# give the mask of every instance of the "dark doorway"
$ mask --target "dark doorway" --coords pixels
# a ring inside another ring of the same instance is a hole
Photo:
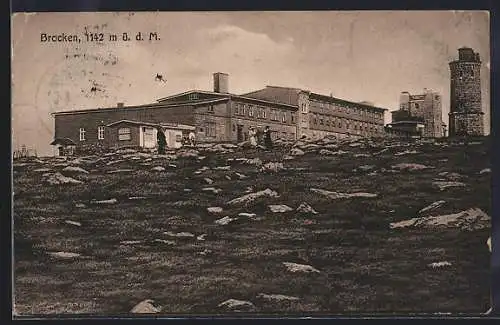
[[[243,125],[237,125],[237,142],[241,142],[244,141],[243,134]]]

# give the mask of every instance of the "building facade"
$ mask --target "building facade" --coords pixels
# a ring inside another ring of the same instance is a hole
[[[439,93],[427,89],[421,94],[412,95],[408,92],[402,92],[400,95],[400,105],[398,110],[390,112],[392,121],[385,130],[390,130],[392,135],[397,134],[404,134],[410,136],[414,136],[438,138],[446,136],[446,126],[442,120],[442,108],[441,97]],[[396,132],[397,129],[402,132]]]
[[[166,123],[180,124],[193,127],[197,142],[241,142],[247,140],[249,128],[254,127],[263,130],[266,126],[270,128],[272,138],[294,140],[304,135],[317,138],[329,135],[344,137],[383,136],[384,132],[384,113],[386,109],[375,107],[367,103],[355,103],[294,88],[278,87],[267,87],[247,94],[237,95],[229,93],[228,75],[224,73],[214,73],[214,91],[193,90],[158,99],[156,103],[136,106],[126,106],[120,103],[115,107],[52,113],[55,119],[55,143],[72,142],[77,148],[86,145],[94,145],[106,147],[120,146],[121,142],[115,123],[123,120],[136,125],[160,125]],[[142,142],[138,139],[131,146]]]
[[[283,103],[297,107],[296,134],[300,137],[305,136],[313,138],[321,138],[328,135],[333,135],[339,138],[351,137],[355,138],[364,137],[376,137],[384,135],[384,114],[387,109],[376,107],[366,102],[357,103],[296,88],[272,86],[267,86],[266,88],[245,94],[245,96]]]
[[[449,132],[450,136],[461,136],[465,135],[480,136],[484,135],[484,113],[482,112],[481,89],[480,71],[481,67],[480,55],[470,48],[464,47],[457,50],[459,55],[458,59],[449,63],[450,71],[450,102],[449,125]]]

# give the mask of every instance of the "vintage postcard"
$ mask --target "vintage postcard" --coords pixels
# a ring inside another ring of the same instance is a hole
[[[12,15],[13,318],[65,315],[105,316],[238,315],[312,316],[331,315],[487,315],[491,305],[490,257],[491,253],[490,18],[488,11],[365,11],[255,12],[175,12],[17,13]]]

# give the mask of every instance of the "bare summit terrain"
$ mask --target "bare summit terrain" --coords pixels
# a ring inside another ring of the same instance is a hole
[[[17,315],[50,314],[75,314],[120,315],[129,313],[196,314],[256,313],[265,314],[458,313],[484,313],[490,306],[490,254],[486,242],[490,234],[491,198],[490,137],[471,140],[411,141],[381,139],[339,140],[327,139],[315,141],[278,142],[272,151],[220,144],[178,149],[161,155],[124,150],[82,157],[17,159],[13,162],[14,200],[14,310]]]

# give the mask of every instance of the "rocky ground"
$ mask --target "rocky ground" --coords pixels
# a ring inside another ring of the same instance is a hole
[[[89,313],[102,315],[136,313],[180,313],[216,314],[237,312],[291,314],[430,313],[484,313],[490,306],[490,254],[486,244],[490,230],[490,139],[482,138],[467,142],[438,141],[355,140],[339,142],[334,139],[280,143],[270,152],[232,145],[205,145],[192,149],[186,148],[160,155],[123,150],[102,155],[68,159],[50,158],[16,160],[13,165],[14,194],[15,314]]]

